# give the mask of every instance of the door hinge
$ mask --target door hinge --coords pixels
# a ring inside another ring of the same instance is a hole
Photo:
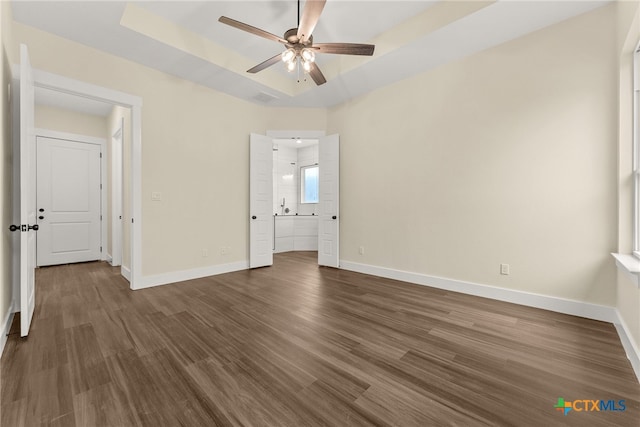
[[[102,246],[100,246],[100,252],[102,252]]]
[[[103,218],[101,214],[100,217],[101,222]]]
[[[104,188],[103,187],[101,183],[100,185],[100,189]]]
[[[100,158],[102,158],[102,153],[100,151]]]

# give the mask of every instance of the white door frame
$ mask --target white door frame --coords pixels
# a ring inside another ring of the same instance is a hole
[[[41,137],[91,144],[100,146],[101,156],[100,164],[101,166],[101,193],[100,197],[101,203],[100,213],[101,217],[101,238],[100,245],[101,249],[100,260],[107,260],[106,252],[107,226],[107,196],[107,187],[106,183],[107,179],[106,168],[106,139],[101,138],[64,132],[54,131],[46,129],[36,128],[35,132],[36,138]],[[36,175],[39,170],[36,166]]]
[[[39,70],[33,69],[35,86],[95,100],[115,105],[119,105],[131,109],[131,126],[132,130],[131,141],[131,209],[132,213],[131,236],[131,258],[130,262],[131,272],[130,288],[134,290],[142,288],[142,271],[141,267],[142,259],[142,195],[141,179],[142,166],[141,152],[142,146],[141,123],[142,98],[122,92]],[[19,78],[19,66],[15,65],[11,70],[15,80]]]
[[[124,117],[118,119],[119,125],[111,138],[111,155],[112,171],[110,189],[112,203],[111,222],[112,239],[111,250],[111,262],[112,266],[121,266],[122,262],[122,249],[123,227],[122,219],[123,203],[123,145]],[[118,153],[113,149],[119,144]]]

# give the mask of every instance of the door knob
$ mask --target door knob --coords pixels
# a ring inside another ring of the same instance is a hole
[[[10,225],[9,230],[12,232],[18,231],[22,228],[18,225],[12,225],[14,224]]]
[[[41,220],[45,219],[44,218],[44,216],[39,216],[38,218]]]
[[[335,220],[337,219],[337,216],[333,215],[335,216],[332,216],[332,219]]]
[[[253,220],[257,219],[257,215],[256,217],[255,215],[251,217]]]
[[[38,231],[39,227],[40,226],[36,224],[34,225],[30,225],[28,226],[28,230],[31,230]]]
[[[41,208],[40,207],[39,212],[44,212],[44,210],[45,209]]]

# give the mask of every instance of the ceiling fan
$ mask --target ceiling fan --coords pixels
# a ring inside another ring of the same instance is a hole
[[[375,45],[350,43],[313,43],[312,33],[319,19],[327,0],[306,0],[302,16],[300,16],[300,0],[298,0],[298,27],[287,30],[281,37],[244,23],[224,16],[219,17],[220,22],[267,39],[278,42],[288,48],[284,51],[246,71],[250,73],[257,73],[281,61],[285,63],[288,71],[292,72],[301,67],[306,74],[307,72],[318,86],[327,82],[315,61],[315,53],[339,54],[373,56]]]

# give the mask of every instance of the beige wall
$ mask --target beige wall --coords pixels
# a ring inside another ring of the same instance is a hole
[[[8,225],[12,223],[12,170],[12,141],[9,96],[7,88],[11,81],[11,75],[9,58],[12,49],[11,28],[11,10],[8,2],[0,2],[0,35],[2,43],[0,43],[0,58],[2,62],[0,66],[0,124],[1,128],[0,137],[2,141],[0,153],[0,190],[2,194],[2,206],[0,213],[0,326],[3,326],[12,303],[13,295],[12,262],[12,234],[8,229]]]
[[[35,112],[35,127],[38,128],[87,136],[98,137],[103,139],[107,137],[107,121],[106,117],[97,116],[89,114],[85,114],[55,107],[40,105],[36,105]]]
[[[341,258],[348,261],[611,306],[615,304],[615,269],[609,254],[616,249],[616,171],[617,103],[615,41],[615,7],[609,6],[381,89],[330,110],[329,130],[341,134]],[[499,263],[510,263],[511,275],[499,275]],[[359,246],[365,246],[365,255],[358,255]]]
[[[632,250],[632,235],[633,231],[632,204],[633,197],[632,186],[632,171],[633,111],[633,53],[640,40],[640,3],[636,1],[618,2],[618,41],[616,51],[619,55],[619,139],[618,160],[619,198],[618,203],[619,211],[618,244],[617,252],[629,254]],[[640,345],[640,289],[633,283],[629,279],[625,272],[617,271],[617,309],[629,332],[636,345]],[[640,348],[636,347],[637,353]]]
[[[14,22],[14,43],[25,43],[29,46],[33,67],[143,97],[142,116],[142,274],[149,275],[248,260],[248,136],[250,132],[264,133],[269,129],[326,129],[326,111],[322,109],[277,109],[258,106],[99,51]],[[151,202],[151,191],[162,192],[162,202]],[[222,246],[231,248],[227,255],[220,255]],[[209,257],[202,257],[202,249],[208,249]]]

